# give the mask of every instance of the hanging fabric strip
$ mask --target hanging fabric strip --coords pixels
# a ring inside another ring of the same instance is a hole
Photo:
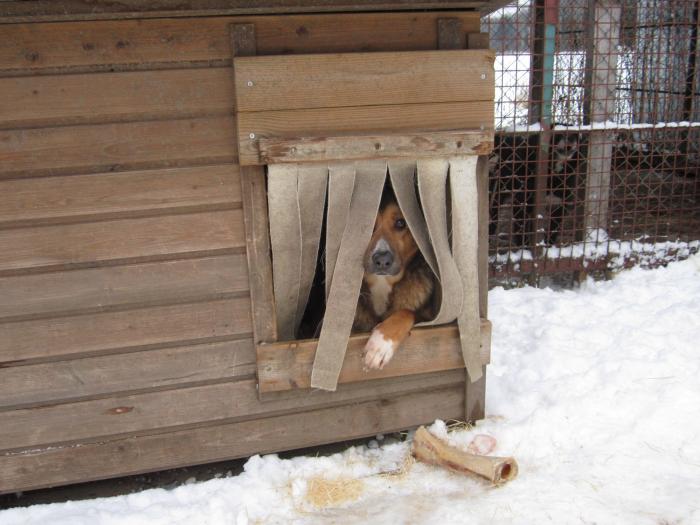
[[[354,163],[344,163],[328,166],[328,204],[326,230],[325,265],[325,293],[328,298],[341,241],[347,221],[355,178],[355,168]]]
[[[482,367],[479,350],[481,338],[480,333],[478,257],[478,218],[477,161],[476,155],[450,159],[450,175],[452,222],[453,226],[452,239],[453,256],[459,270],[463,300],[461,310],[457,319],[463,356],[469,378],[473,383],[482,377]]]
[[[294,325],[295,332],[299,327],[305,311],[315,274],[323,220],[325,199],[328,175],[328,169],[327,165],[311,164],[298,164],[298,173],[297,198],[300,212],[301,236],[301,266],[299,292]]]
[[[268,203],[271,247],[273,256],[273,285],[277,322],[278,338],[282,341],[294,339],[295,333],[296,313],[299,296],[302,258],[301,237],[301,221],[297,196],[298,166],[293,164],[281,164],[268,166]]]
[[[447,191],[448,161],[440,159],[419,159],[417,163],[417,171],[418,187],[429,234],[436,257],[442,295],[439,310],[434,320],[424,324],[434,325],[452,322],[459,316],[463,300],[460,274],[450,251],[447,222],[447,209],[446,205]]]
[[[386,177],[387,167],[386,161],[356,162],[355,182],[346,226],[342,237],[319,340],[314,361],[311,379],[311,387],[332,391],[336,389],[339,375],[354,319],[364,272],[363,263],[364,251],[370,240],[380,203]]]

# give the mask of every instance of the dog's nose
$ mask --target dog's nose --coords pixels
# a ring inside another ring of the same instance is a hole
[[[389,269],[392,265],[394,261],[394,255],[389,251],[376,251],[372,256],[372,260],[374,267],[376,271],[385,271]]]

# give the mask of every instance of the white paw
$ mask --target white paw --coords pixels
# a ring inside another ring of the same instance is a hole
[[[365,347],[365,351],[363,363],[366,369],[381,369],[391,360],[398,345],[394,340],[385,338],[383,333],[376,327],[372,333]]]

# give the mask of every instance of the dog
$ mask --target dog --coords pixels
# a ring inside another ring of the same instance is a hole
[[[391,197],[382,201],[376,220],[372,236],[364,255],[364,276],[353,327],[355,331],[372,332],[364,351],[363,362],[366,369],[382,369],[392,358],[402,343],[408,336],[415,323],[434,318],[433,297],[435,289],[435,278],[420,252],[397,203]]]

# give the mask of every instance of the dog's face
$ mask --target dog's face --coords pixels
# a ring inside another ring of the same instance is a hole
[[[416,254],[418,249],[415,241],[398,206],[395,202],[391,202],[379,210],[375,224],[374,231],[364,257],[365,277],[378,276],[388,276],[395,282],[401,279],[405,268]]]

